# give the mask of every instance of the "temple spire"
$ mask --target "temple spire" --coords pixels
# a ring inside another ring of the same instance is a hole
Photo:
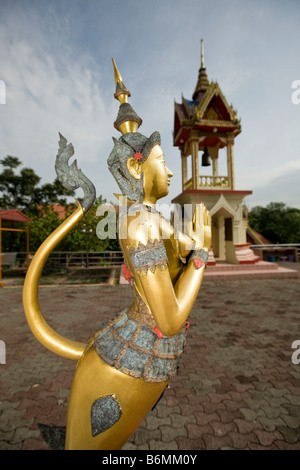
[[[204,65],[204,52],[203,39],[201,39],[201,68],[205,68]]]
[[[116,86],[116,91],[114,95],[115,99],[119,100],[121,104],[122,103],[127,103],[127,98],[131,96],[130,92],[127,90],[122,80],[122,78],[114,59],[112,58],[113,65],[114,69],[114,75]]]
[[[117,117],[116,121],[114,123],[114,127],[124,135],[124,134],[136,132],[138,128],[142,123],[142,120],[136,113],[128,102],[128,99],[131,95],[124,84],[120,73],[114,59],[112,58],[113,65],[114,71],[114,75],[116,86],[116,90],[114,96],[120,103],[119,111]]]
[[[209,82],[204,64],[204,52],[203,39],[201,39],[201,63],[199,71],[198,79],[197,84],[195,90],[193,94],[193,100],[196,101],[200,101],[203,95],[209,86]]]

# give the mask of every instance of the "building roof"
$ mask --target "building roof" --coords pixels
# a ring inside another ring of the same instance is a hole
[[[228,103],[217,82],[209,81],[204,63],[203,48],[203,43],[201,40],[201,66],[199,70],[198,80],[193,94],[192,99],[187,99],[182,96],[182,103],[175,103],[173,142],[174,146],[181,147],[189,138],[192,132],[203,132],[207,134],[206,139],[201,143],[202,147],[216,146],[218,144],[220,149],[227,145],[224,141],[224,134],[229,133],[236,137],[241,131],[241,122],[238,118],[236,110]]]
[[[30,218],[24,214],[20,211],[16,209],[0,209],[0,219],[5,220],[7,220],[17,222],[30,222]]]

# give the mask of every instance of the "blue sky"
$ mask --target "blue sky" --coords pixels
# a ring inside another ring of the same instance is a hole
[[[53,182],[55,175],[54,164],[58,146],[58,131],[74,144],[78,167],[95,183],[98,195],[102,194],[109,201],[114,201],[113,193],[120,191],[107,168],[106,161],[113,145],[112,136],[120,137],[113,125],[118,109],[118,103],[113,97],[115,87],[111,57],[115,58],[125,84],[131,93],[130,103],[144,121],[140,131],[147,136],[156,130],[160,131],[167,164],[174,174],[169,195],[162,202],[168,203],[181,192],[181,167],[179,150],[172,145],[174,101],[181,102],[181,96],[190,99],[196,86],[200,64],[200,40],[204,40],[205,64],[209,79],[217,81],[228,102],[234,106],[242,122],[242,132],[235,141],[234,154],[236,189],[254,191],[245,200],[249,208],[276,200],[300,209],[300,105],[292,102],[293,82],[300,79],[300,27],[300,2],[296,0],[279,1],[275,0],[184,0],[85,0],[0,0],[0,78],[6,85],[6,104],[0,104],[0,159],[8,154],[19,157],[24,166],[33,168],[42,178],[42,182]],[[225,164],[225,155],[220,154],[220,175]]]

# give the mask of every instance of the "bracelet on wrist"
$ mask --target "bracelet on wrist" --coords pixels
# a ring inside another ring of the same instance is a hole
[[[208,253],[206,250],[202,249],[197,249],[195,250],[194,250],[190,258],[190,261],[193,261],[194,265],[195,265],[196,269],[200,269],[203,265],[206,268],[208,260]]]

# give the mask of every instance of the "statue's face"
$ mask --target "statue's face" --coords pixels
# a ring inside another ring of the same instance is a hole
[[[158,144],[154,146],[147,159],[142,165],[141,170],[144,174],[144,201],[154,203],[159,199],[167,195],[169,191],[170,179],[173,175],[173,174],[167,167],[165,163],[164,155],[161,147]]]

